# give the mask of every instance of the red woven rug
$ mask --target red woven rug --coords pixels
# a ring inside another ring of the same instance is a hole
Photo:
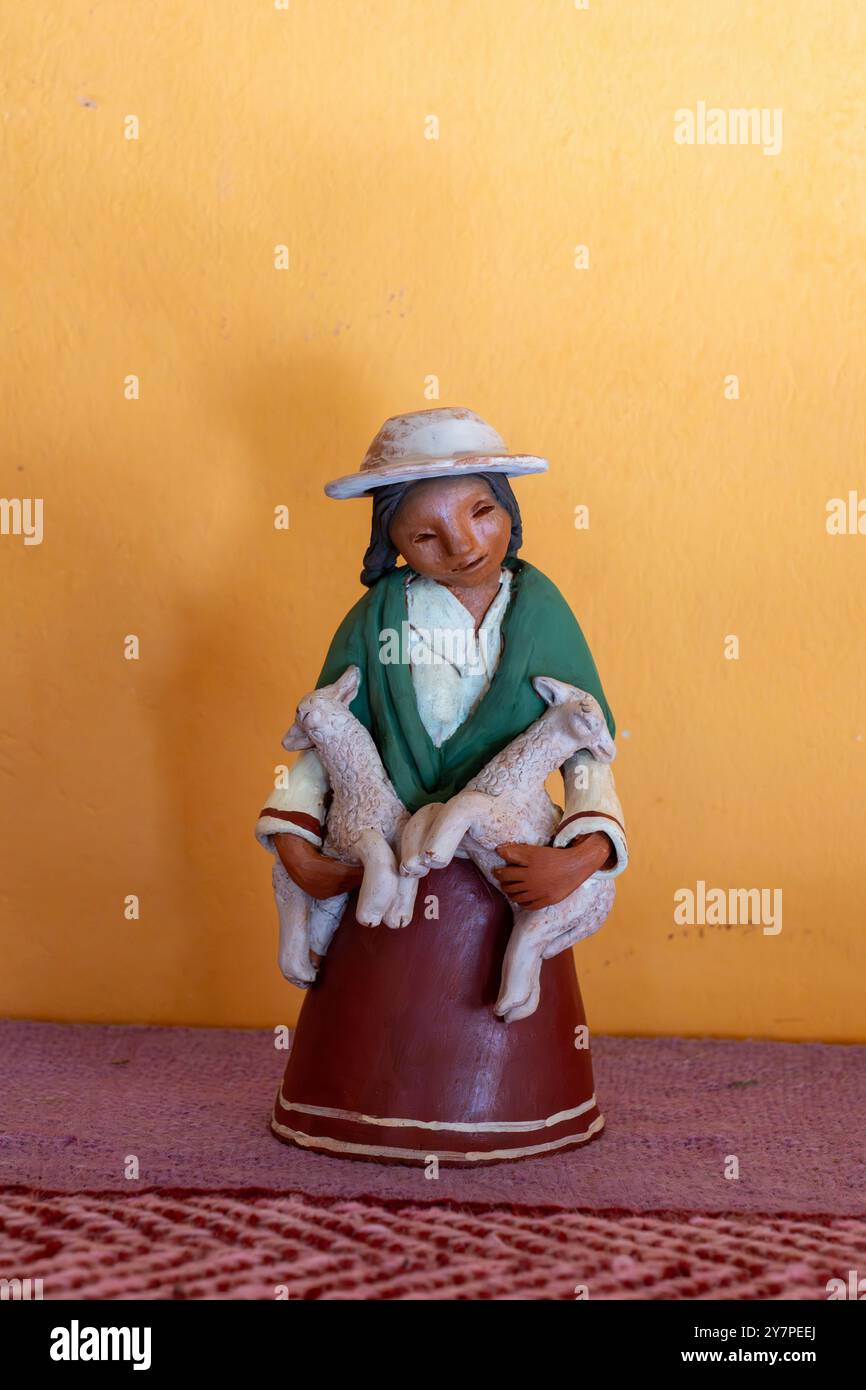
[[[521,1211],[496,1208],[473,1211],[448,1205],[400,1205],[268,1195],[152,1193],[126,1196],[8,1194],[0,1199],[0,1240],[4,1269],[42,1278],[44,1298],[144,1299],[473,1300],[573,1300],[578,1289],[591,1299],[825,1299],[827,1280],[866,1267],[866,1222],[850,1219]]]
[[[700,1040],[596,1038],[593,1045],[597,1091],[607,1124],[602,1136],[579,1150],[472,1170],[442,1168],[436,1181],[427,1181],[421,1168],[353,1162],[280,1144],[267,1127],[286,1057],[267,1032],[5,1022],[0,1025],[0,1182],[56,1192],[249,1189],[416,1204],[446,1202],[593,1210],[862,1215],[866,1190],[866,1154],[862,1142],[866,1105],[866,1047]],[[126,1156],[138,1158],[139,1177],[127,1177]],[[728,1177],[734,1157],[740,1177]]]
[[[592,1299],[825,1299],[828,1281],[866,1270],[866,1158],[862,1146],[866,1099],[866,1047],[604,1038],[594,1040],[595,1081],[608,1126],[600,1139],[575,1152],[472,1171],[441,1169],[438,1181],[427,1181],[420,1169],[351,1162],[286,1147],[272,1138],[266,1124],[286,1057],[267,1032],[0,1023],[0,1266],[5,1277],[42,1278],[45,1298],[574,1299],[578,1290]],[[130,1154],[140,1163],[138,1179],[125,1176]],[[731,1155],[738,1159],[739,1178],[725,1177]]]

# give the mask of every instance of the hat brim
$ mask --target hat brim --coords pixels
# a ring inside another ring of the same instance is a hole
[[[476,473],[499,473],[511,476],[531,475],[546,472],[549,467],[548,460],[537,456],[508,454],[504,455],[461,455],[450,458],[426,458],[404,459],[339,478],[325,485],[324,491],[329,497],[339,499],[365,496],[380,487],[397,483],[418,481],[438,477],[452,477]]]

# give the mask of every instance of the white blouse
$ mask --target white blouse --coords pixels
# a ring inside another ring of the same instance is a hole
[[[503,568],[499,588],[476,633],[474,617],[448,588],[429,578],[415,574],[408,576],[406,582],[411,672],[419,716],[434,745],[438,748],[466,721],[489,688],[501,654],[501,625],[511,594],[511,571]]]

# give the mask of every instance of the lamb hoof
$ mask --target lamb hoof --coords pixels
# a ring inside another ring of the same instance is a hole
[[[399,869],[400,875],[404,877],[419,878],[426,876],[428,872],[428,866],[418,856],[414,856],[401,862]]]
[[[374,927],[381,925],[384,917],[390,906],[390,899],[379,906],[375,899],[369,899],[365,901],[359,901],[356,907],[355,915],[358,923],[365,926]]]
[[[447,867],[449,860],[445,857],[430,849],[423,851],[423,861],[427,869],[439,869]]]
[[[309,975],[300,973],[289,967],[284,968],[281,964],[280,969],[283,977],[290,983],[301,989],[307,989],[315,982],[317,975],[317,971],[312,968]]]
[[[541,993],[533,991],[526,999],[517,1001],[508,999],[499,999],[494,1007],[494,1012],[507,1023],[512,1023],[530,1016],[536,1011]]]
[[[403,914],[398,916],[387,916],[384,920],[386,926],[392,929],[401,929],[407,926],[411,918],[409,915]]]
[[[530,1001],[528,1002],[509,1010],[501,1016],[506,1024],[510,1024],[532,1015],[535,1011],[536,1005]]]

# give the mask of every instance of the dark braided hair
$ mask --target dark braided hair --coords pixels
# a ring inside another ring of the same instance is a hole
[[[418,480],[393,484],[377,488],[373,493],[373,506],[370,542],[364,557],[363,568],[360,578],[362,584],[370,588],[395,568],[399,553],[390,538],[390,528],[401,502]],[[522,544],[522,522],[517,500],[505,474],[492,472],[483,474],[466,474],[461,476],[475,478],[486,482],[496,500],[510,516],[512,525],[507,556],[516,556]]]

